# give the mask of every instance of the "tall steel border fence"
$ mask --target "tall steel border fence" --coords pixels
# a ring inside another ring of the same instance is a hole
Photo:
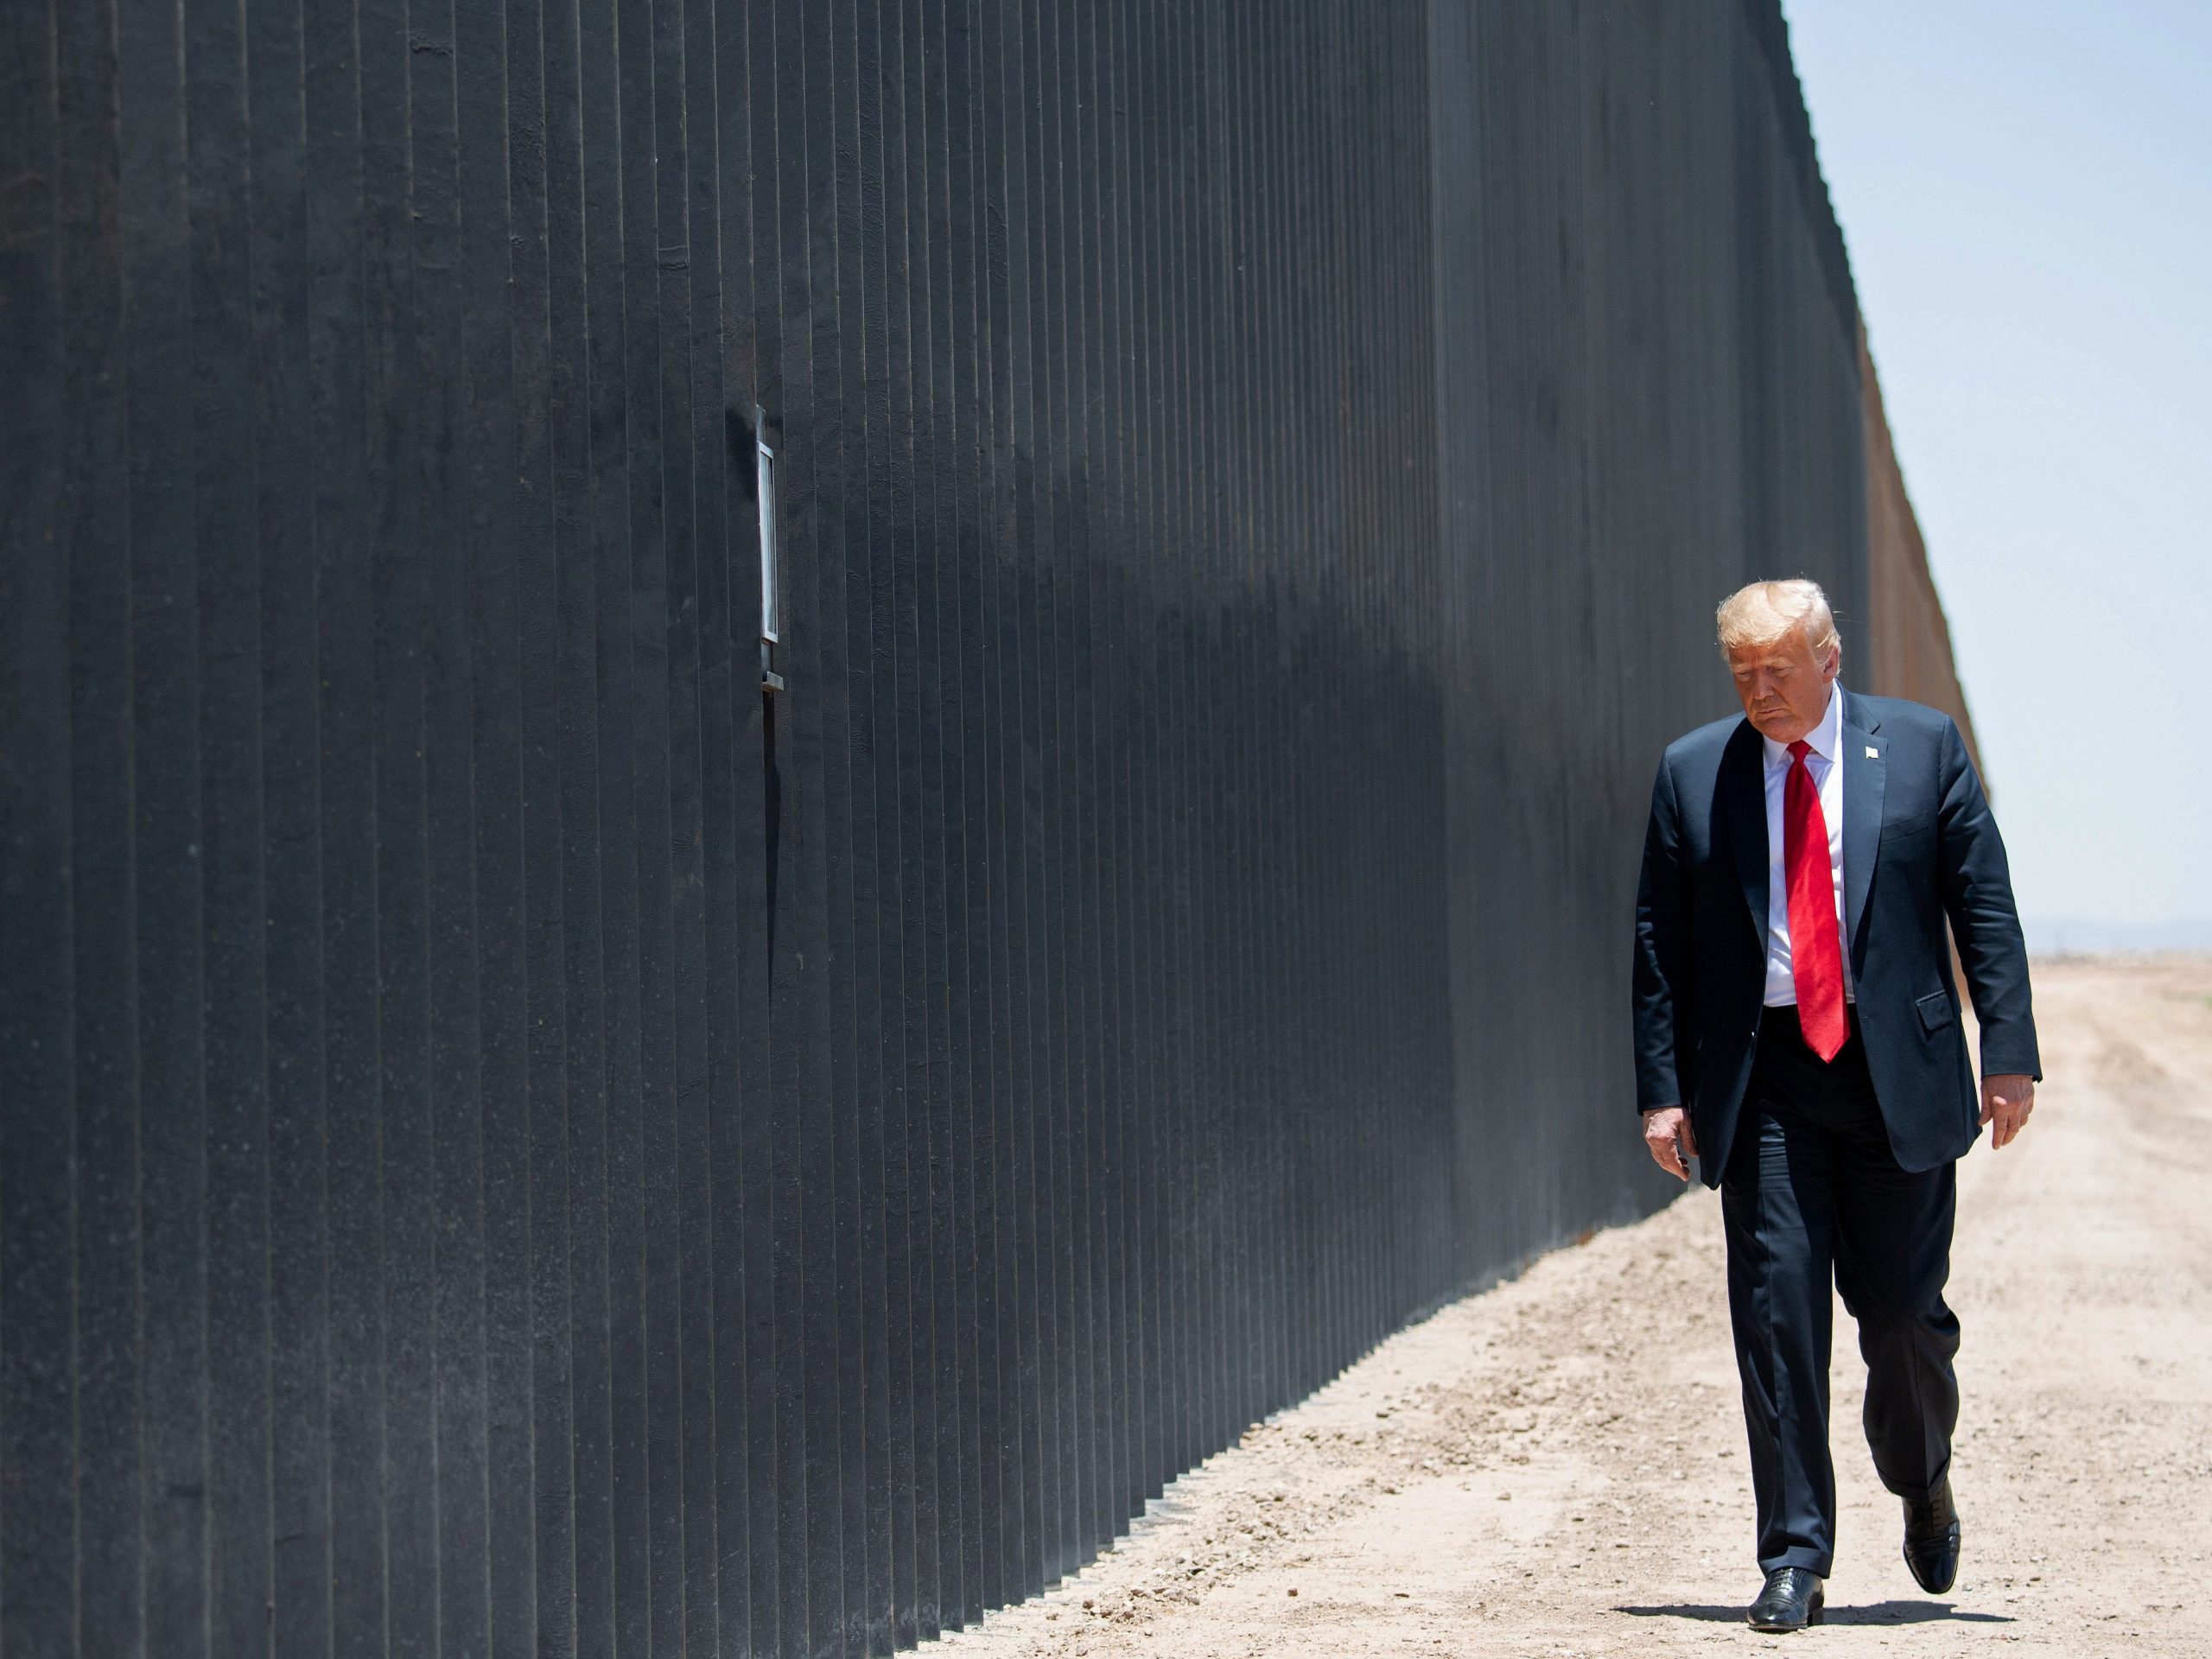
[[[1166,1482],[1422,1311],[1573,1232],[1663,1200],[1633,1133],[1623,1020],[1629,891],[1648,778],[1663,738],[1727,706],[1707,632],[1716,596],[1751,575],[1805,569],[1866,616],[1867,494],[1855,303],[1772,0],[15,0],[0,21],[0,1655],[857,1655],[967,1624],[1090,1559]],[[761,491],[776,532],[778,690],[762,688]]]

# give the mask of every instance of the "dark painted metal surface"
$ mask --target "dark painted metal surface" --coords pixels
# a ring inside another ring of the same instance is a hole
[[[1748,575],[1804,569],[1865,613],[1865,487],[1852,290],[1770,3],[1409,5],[416,0],[75,0],[0,11],[0,1655],[880,1653],[970,1621],[1089,1560],[1164,1483],[1440,1299],[1665,1194],[1624,1124],[1621,944],[1642,797],[1657,743],[1726,703],[1707,633],[1713,600]],[[760,689],[755,407],[775,440],[785,690]]]

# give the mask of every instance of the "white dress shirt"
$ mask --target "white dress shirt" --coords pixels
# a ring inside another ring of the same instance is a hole
[[[1763,737],[1769,878],[1765,1007],[1794,1006],[1797,1000],[1792,967],[1785,849],[1784,803],[1786,779],[1793,760],[1787,747]],[[1804,735],[1810,750],[1805,761],[1818,796],[1826,829],[1847,1001],[1856,1001],[1851,974],[1851,946],[1844,912],[1842,717],[1843,693],[1840,684],[1832,684],[1826,709],[1817,726]]]

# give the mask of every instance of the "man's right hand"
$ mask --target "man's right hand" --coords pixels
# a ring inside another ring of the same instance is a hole
[[[1688,1159],[1697,1153],[1694,1134],[1686,1110],[1678,1106],[1653,1109],[1643,1114],[1643,1133],[1648,1150],[1659,1166],[1685,1182],[1689,1179]]]

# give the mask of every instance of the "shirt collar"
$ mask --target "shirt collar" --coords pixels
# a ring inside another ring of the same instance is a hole
[[[1840,751],[1840,734],[1844,693],[1840,683],[1831,683],[1828,699],[1821,719],[1804,739],[1813,753],[1833,765]],[[1762,741],[1767,766],[1771,768],[1787,766],[1789,759],[1788,747],[1762,735]]]

